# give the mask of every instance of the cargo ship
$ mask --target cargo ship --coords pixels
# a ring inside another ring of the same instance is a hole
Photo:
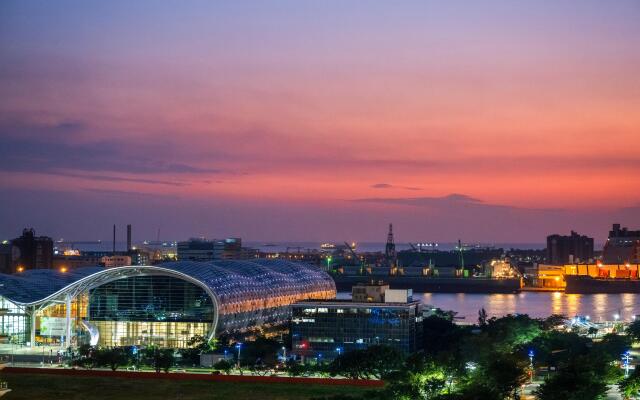
[[[396,251],[392,223],[389,227],[384,253],[363,255],[355,254],[355,244],[344,243],[343,254],[334,253],[335,258],[327,258],[327,268],[333,277],[338,291],[351,291],[351,287],[359,283],[367,283],[381,280],[398,289],[411,289],[415,292],[452,293],[518,293],[522,287],[521,277],[516,274],[506,262],[499,261],[503,253],[503,249],[473,247],[467,249],[459,239],[457,248],[452,251],[442,251],[435,249],[436,244],[424,248],[430,247],[429,251],[424,251],[423,247],[410,243],[412,250]]]
[[[518,293],[523,286],[520,278],[453,277],[411,276],[390,276],[350,275],[332,274],[338,291],[350,291],[351,287],[359,283],[368,283],[372,280],[382,280],[387,283],[393,288],[404,289],[411,289],[415,292],[420,293],[462,293],[505,294]]]
[[[565,293],[570,294],[592,294],[605,293],[609,294],[622,293],[640,293],[640,280],[636,279],[610,278],[594,277],[586,275],[566,275],[565,278],[566,284]]]

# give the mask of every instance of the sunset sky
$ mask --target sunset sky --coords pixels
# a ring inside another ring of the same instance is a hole
[[[164,239],[239,236],[247,240],[384,241],[388,222],[394,222],[398,241],[543,242],[547,234],[576,230],[603,241],[612,222],[640,230],[640,3],[636,1],[344,1],[1,1],[0,7],[0,239],[18,236],[24,226],[33,226],[38,234],[75,239],[108,239],[112,224],[134,223],[135,239],[153,239],[159,227]]]

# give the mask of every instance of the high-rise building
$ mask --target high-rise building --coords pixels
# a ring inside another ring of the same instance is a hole
[[[101,258],[101,263],[107,268],[119,267],[128,266],[132,265],[131,257],[123,255],[113,255],[109,256],[105,256]]]
[[[613,224],[612,230],[609,232],[609,236],[603,250],[603,263],[608,264],[627,264],[625,263],[635,264],[640,263],[640,230],[633,231],[629,230],[625,227],[621,228],[620,224]]]
[[[242,254],[242,243],[241,238],[228,238],[220,240],[214,240],[214,259],[217,260],[240,259],[244,258]]]
[[[411,290],[391,290],[388,285],[374,284],[372,285],[360,285],[353,288],[353,300],[305,300],[292,305],[292,322],[291,326],[292,350],[295,355],[303,357],[332,359],[344,352],[365,348],[372,345],[388,345],[408,354],[416,351],[422,348],[422,307],[419,301],[413,301]]]
[[[179,261],[212,261],[214,258],[214,242],[201,238],[192,238],[187,241],[178,242],[177,247],[177,257]]]
[[[34,230],[25,228],[21,237],[11,240],[12,272],[20,272],[29,269],[51,269],[53,266],[53,241],[50,237],[42,236],[35,236]]]
[[[555,265],[561,265],[571,263],[587,262],[593,259],[594,255],[594,239],[583,235],[580,235],[571,230],[571,235],[567,236],[555,234],[547,237],[547,263]]]
[[[3,240],[0,244],[0,273],[9,274],[13,272],[12,269],[11,243],[7,240]]]
[[[240,238],[234,238],[207,240],[203,238],[192,238],[187,241],[179,242],[177,248],[178,260],[183,261],[206,261],[219,260],[246,259],[250,253],[246,249],[242,248],[242,243]]]
[[[131,224],[128,224],[127,227],[127,238],[126,236],[127,242],[127,251],[131,251],[132,249],[132,228]]]

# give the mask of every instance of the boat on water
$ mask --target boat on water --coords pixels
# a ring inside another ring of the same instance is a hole
[[[565,293],[570,294],[593,294],[604,293],[608,294],[627,293],[640,293],[640,279],[608,278],[594,277],[586,275],[566,275],[564,278],[566,282]]]
[[[350,291],[351,287],[359,283],[367,283],[373,280],[382,280],[387,283],[393,288],[402,289],[413,289],[414,292],[433,293],[486,293],[490,294],[495,293],[507,294],[520,292],[522,285],[521,279],[517,277],[509,278],[465,277],[444,277],[422,276],[390,276],[350,275],[332,274],[338,291]]]
[[[328,243],[322,243],[320,246],[321,249],[324,250],[332,250],[336,248],[336,244],[327,242]]]

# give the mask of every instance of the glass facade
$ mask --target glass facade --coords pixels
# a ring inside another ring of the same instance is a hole
[[[335,284],[330,276],[314,266],[281,260],[257,260],[229,260],[210,262],[174,262],[153,266],[132,266],[108,268],[92,267],[75,269],[65,272],[54,270],[32,270],[16,275],[0,275],[0,298],[5,299],[17,310],[0,313],[0,322],[3,336],[19,333],[21,343],[31,342],[31,335],[35,342],[71,346],[89,342],[107,346],[116,346],[152,343],[162,347],[184,347],[188,339],[196,335],[208,336],[214,333],[241,331],[266,325],[286,322],[291,315],[291,304],[306,299],[333,299],[336,294]],[[32,314],[36,325],[31,329]],[[69,301],[70,307],[68,318],[66,308]],[[17,320],[9,319],[15,316],[22,318]]]
[[[59,302],[46,305],[41,308],[36,310],[35,327],[35,339],[36,343],[52,345],[58,345],[62,343],[66,332],[66,302]],[[70,319],[73,344],[76,345],[79,338],[83,338],[85,333],[80,321],[86,318],[88,303],[88,297],[85,293],[74,297],[70,303],[71,307]]]
[[[203,289],[191,283],[178,278],[167,276],[136,276],[107,283],[89,291],[88,323],[96,327],[100,333],[99,345],[118,346],[153,344],[163,347],[186,347],[186,341],[196,335],[208,336],[214,317],[214,306],[211,298]]]
[[[88,321],[99,330],[100,335],[98,344],[102,346],[113,347],[137,345],[138,346],[155,345],[159,347],[184,348],[187,347],[187,341],[196,334],[206,338],[211,328],[211,323],[197,322],[193,323],[181,322],[151,322],[129,321]]]
[[[88,320],[93,321],[142,321],[155,322],[160,321],[183,322],[213,322],[214,311],[212,299],[203,289],[191,283],[181,279],[169,276],[138,276],[116,280],[102,285],[89,291],[89,297]]]
[[[308,357],[318,357],[333,358],[341,352],[364,348],[371,345],[378,344],[389,345],[407,353],[415,351],[421,347],[422,337],[422,317],[419,303],[414,302],[405,304],[363,303],[345,302],[303,302],[293,305],[292,329],[293,349],[296,354]]]
[[[24,307],[15,304],[0,296],[0,343],[24,343],[28,340],[30,324],[29,316],[27,315]]]

